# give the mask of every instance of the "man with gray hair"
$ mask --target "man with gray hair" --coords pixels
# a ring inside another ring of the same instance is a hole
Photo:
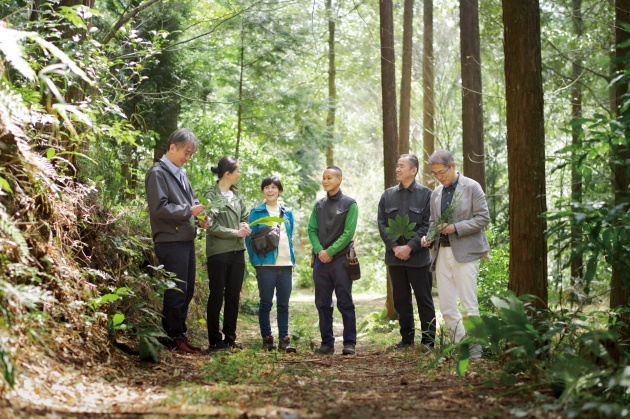
[[[479,271],[479,260],[488,253],[490,248],[485,233],[490,220],[485,194],[479,183],[458,173],[452,154],[445,150],[438,150],[430,156],[428,164],[431,168],[431,173],[441,184],[431,193],[430,222],[437,221],[450,205],[456,205],[449,221],[438,226],[439,233],[435,240],[427,241],[426,236],[422,238],[423,246],[433,246],[433,260],[431,265],[436,273],[440,309],[447,327],[454,336],[454,341],[458,342],[466,335],[461,316],[479,316],[476,281]],[[481,345],[471,345],[470,358],[481,358]],[[458,308],[458,296],[462,307],[462,314]]]
[[[204,229],[208,227],[207,219],[197,224],[197,216],[207,207],[200,204],[186,175],[186,170],[182,167],[198,149],[198,139],[189,129],[181,128],[172,133],[167,141],[167,153],[150,168],[145,177],[145,186],[148,203],[154,248],[159,261],[166,271],[175,274],[177,289],[166,290],[164,294],[162,325],[176,350],[187,353],[197,353],[202,349],[190,343],[185,334],[187,330],[185,323],[189,304],[193,297],[196,273],[196,260],[194,242],[198,224]]]

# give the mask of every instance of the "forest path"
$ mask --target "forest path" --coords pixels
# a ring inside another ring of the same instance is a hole
[[[425,367],[434,357],[419,347],[394,352],[391,347],[397,340],[398,331],[386,322],[371,321],[370,312],[380,311],[384,304],[375,305],[382,297],[356,297],[358,324],[369,322],[360,335],[356,356],[341,356],[341,342],[334,356],[315,356],[311,349],[318,346],[317,315],[312,300],[298,292],[292,302],[292,328],[304,336],[296,342],[298,354],[278,354],[261,351],[257,319],[252,312],[243,314],[239,320],[240,339],[245,349],[232,352],[206,353],[193,356],[168,351],[164,353],[160,364],[149,364],[115,350],[108,364],[88,362],[78,366],[59,362],[51,358],[21,365],[21,383],[0,404],[0,418],[76,418],[97,417],[120,418],[205,417],[272,418],[290,419],[305,418],[441,418],[509,417],[509,409],[524,403],[522,396],[494,397],[507,390],[494,373],[497,364],[488,360],[475,361],[461,380],[454,373],[454,359],[447,357],[430,369]],[[335,320],[341,316],[335,310]],[[199,331],[200,343],[204,332]]]

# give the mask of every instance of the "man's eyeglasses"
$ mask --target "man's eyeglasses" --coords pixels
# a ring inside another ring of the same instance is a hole
[[[450,166],[445,170],[444,170],[437,172],[433,172],[432,170],[431,175],[434,177],[440,177],[446,174],[451,167]]]

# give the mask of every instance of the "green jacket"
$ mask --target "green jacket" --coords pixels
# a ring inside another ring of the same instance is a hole
[[[245,250],[245,238],[238,238],[238,228],[243,223],[248,224],[249,211],[247,209],[242,195],[236,186],[230,186],[234,194],[234,198],[229,205],[224,206],[217,214],[208,210],[209,224],[209,228],[207,229],[206,252],[206,257],[210,257],[217,254]],[[222,194],[217,183],[211,190],[204,195],[210,202],[217,196]]]

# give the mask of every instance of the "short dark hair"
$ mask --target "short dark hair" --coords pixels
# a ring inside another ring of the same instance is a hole
[[[331,170],[335,171],[338,175],[340,177],[342,177],[342,170],[337,166],[332,165],[334,166],[329,166],[324,170]]]
[[[407,158],[413,167],[415,167],[417,170],[416,175],[419,170],[419,162],[418,157],[412,154],[403,154],[399,157],[402,158]]]
[[[167,141],[167,151],[170,150],[170,147],[173,143],[177,149],[187,144],[193,144],[196,153],[198,148],[199,142],[197,138],[192,131],[186,128],[180,128],[172,133],[169,137]]]
[[[233,173],[238,167],[238,163],[237,159],[231,156],[225,156],[221,158],[217,165],[211,167],[211,172],[217,174],[220,180],[226,172]]]
[[[269,176],[265,178],[264,178],[261,184],[261,191],[264,191],[264,188],[272,184],[276,185],[276,186],[280,192],[283,192],[283,187],[281,181],[275,176]]]

